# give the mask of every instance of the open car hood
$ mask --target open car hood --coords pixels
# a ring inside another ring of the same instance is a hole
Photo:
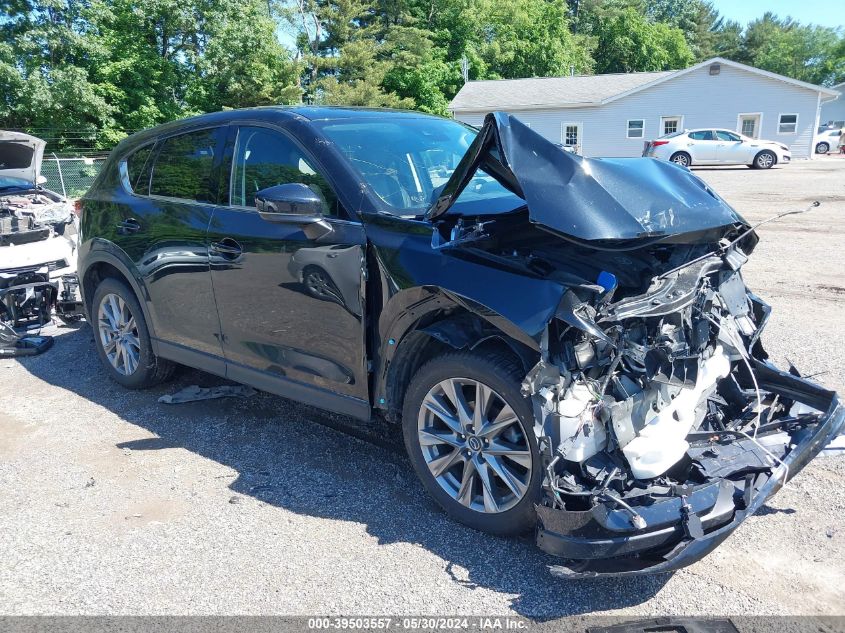
[[[24,179],[37,185],[46,141],[21,132],[0,131],[0,175]]]
[[[526,201],[530,221],[547,229],[585,241],[668,237],[746,223],[741,216],[700,179],[687,170],[670,163],[649,158],[586,158],[565,152],[510,114],[496,112],[487,115],[483,126],[439,196],[427,213],[427,218],[436,219],[449,211],[479,168]]]

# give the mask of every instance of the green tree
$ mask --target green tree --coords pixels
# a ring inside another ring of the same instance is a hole
[[[598,17],[592,27],[592,32],[596,38],[595,61],[596,73],[608,73],[667,70],[685,68],[693,62],[694,56],[687,43],[681,30],[663,23],[652,23],[634,9],[629,7],[610,15]]]
[[[815,84],[832,84],[845,75],[845,57],[842,53],[845,38],[841,30],[813,25],[803,25],[789,17],[782,19],[768,11],[762,18],[750,22],[746,27],[739,53],[733,58],[754,66]]]
[[[0,14],[7,16],[0,23],[0,85],[3,89],[0,95],[0,124],[6,127],[28,129],[46,136],[51,144],[59,147],[79,142],[92,143],[98,139],[99,131],[113,126],[115,109],[104,97],[102,87],[88,81],[90,63],[102,58],[104,51],[87,35],[87,7],[80,3],[66,3],[61,0],[0,0]]]

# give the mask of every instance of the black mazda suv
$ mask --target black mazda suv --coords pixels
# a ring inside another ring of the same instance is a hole
[[[677,569],[709,553],[839,433],[845,416],[837,394],[770,363],[759,339],[771,309],[747,289],[740,271],[759,239],[751,226],[701,180],[683,167],[648,158],[590,159],[566,152],[511,116],[492,112],[479,130],[451,120],[411,112],[325,107],[271,107],[209,114],[148,129],[119,143],[83,201],[78,267],[85,307],[105,373],[128,388],[141,389],[166,380],[178,363],[364,421],[377,414],[398,425],[413,467],[427,490],[455,520],[493,534],[516,534],[535,528],[538,546],[561,559],[550,569],[557,575],[636,574]]]

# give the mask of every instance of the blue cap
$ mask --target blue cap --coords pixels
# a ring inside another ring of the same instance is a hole
[[[597,280],[597,284],[605,289],[605,292],[609,292],[615,289],[618,284],[617,279],[615,275],[607,271],[603,271],[599,273]]]

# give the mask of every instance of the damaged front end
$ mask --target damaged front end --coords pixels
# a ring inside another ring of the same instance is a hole
[[[551,571],[565,577],[667,571],[686,566],[708,553],[839,433],[845,414],[836,394],[770,365],[758,338],[769,316],[769,307],[746,289],[739,268],[746,257],[737,245],[723,254],[715,254],[654,278],[646,293],[619,297],[612,274],[604,273],[604,286],[590,291],[569,289],[544,337],[542,360],[526,377],[522,391],[532,399],[545,470],[544,499],[537,507],[539,522],[537,541],[541,549],[568,560]]]
[[[76,254],[78,239],[78,222],[72,206],[66,198],[37,184],[44,141],[17,133],[0,132],[0,217],[0,357],[38,354],[49,346],[50,337],[30,336],[26,331],[46,325],[54,315],[66,322],[76,321],[83,315],[76,271]]]
[[[837,394],[770,364],[759,340],[771,309],[747,289],[740,270],[758,241],[753,229],[723,200],[687,170],[653,159],[586,159],[563,152],[512,117],[499,113],[488,115],[483,128],[428,214],[437,226],[433,246],[451,249],[560,284],[562,295],[554,315],[540,336],[540,360],[523,380],[522,393],[531,399],[545,476],[538,514],[537,543],[545,551],[565,559],[551,571],[561,577],[650,573],[675,570],[704,557],[841,432],[845,413]],[[506,216],[464,217],[452,206],[477,170],[482,170],[525,201],[525,207]]]

